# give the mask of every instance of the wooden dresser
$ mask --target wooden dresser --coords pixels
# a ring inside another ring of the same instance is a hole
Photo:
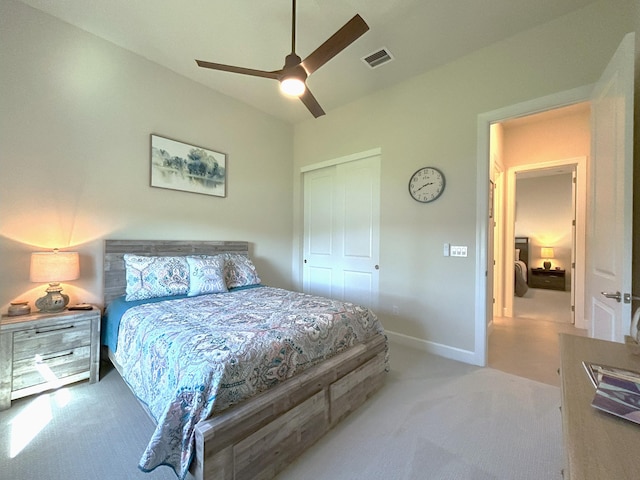
[[[88,378],[91,383],[98,381],[99,373],[100,327],[100,310],[94,307],[90,310],[77,310],[48,314],[38,313],[14,317],[2,316],[0,322],[0,410],[9,408],[12,400]]]
[[[631,422],[600,411],[591,406],[595,391],[582,364],[585,361],[640,371],[640,357],[630,353],[624,344],[565,334],[560,334],[562,401],[562,418],[566,463],[564,471],[564,479],[581,480],[635,480],[640,478],[640,425]]]

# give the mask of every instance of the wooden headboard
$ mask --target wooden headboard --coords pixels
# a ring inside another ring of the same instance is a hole
[[[105,240],[105,244],[103,264],[104,276],[104,308],[108,306],[111,301],[125,294],[126,286],[124,255],[127,253],[146,256],[176,256],[199,255],[213,255],[228,252],[248,255],[249,242],[240,241],[181,241],[159,240]]]

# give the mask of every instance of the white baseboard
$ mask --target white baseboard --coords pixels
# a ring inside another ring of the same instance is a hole
[[[422,351],[450,359],[473,365],[477,365],[476,356],[474,352],[453,347],[421,339],[392,331],[385,330],[386,335],[390,341],[400,345],[407,346]]]

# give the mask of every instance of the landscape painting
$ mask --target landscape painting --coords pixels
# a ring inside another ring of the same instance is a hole
[[[202,194],[224,197],[226,196],[226,154],[191,145],[152,134],[151,139],[151,186]]]

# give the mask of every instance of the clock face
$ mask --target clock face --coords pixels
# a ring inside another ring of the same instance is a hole
[[[445,185],[445,178],[442,172],[436,168],[432,167],[423,167],[413,174],[409,182],[409,191],[412,197],[417,201],[424,203],[432,202],[438,198],[443,192]]]

